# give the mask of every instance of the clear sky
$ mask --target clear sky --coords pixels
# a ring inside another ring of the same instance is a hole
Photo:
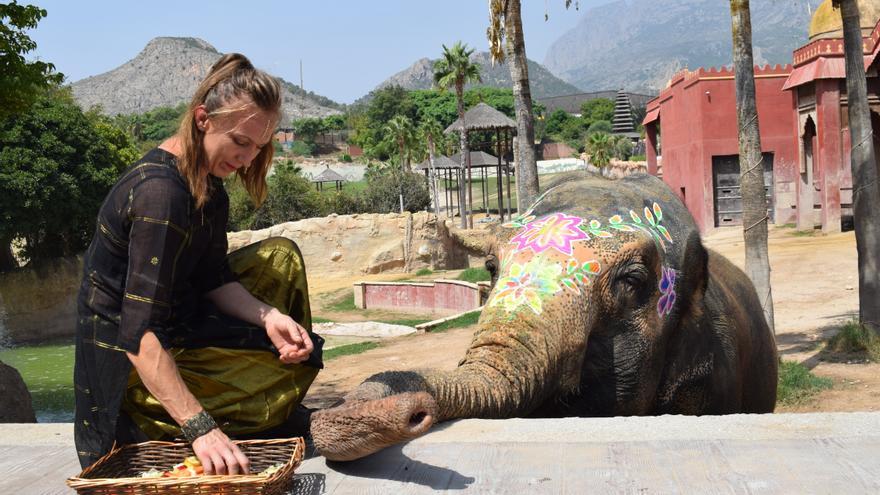
[[[204,39],[222,52],[240,52],[248,56],[257,66],[294,83],[299,84],[299,63],[302,59],[304,88],[343,103],[349,103],[368,92],[385,79],[423,57],[438,58],[442,46],[460,40],[482,52],[488,49],[485,33],[488,23],[488,0],[447,0],[442,2],[422,0],[224,1],[18,0],[45,8],[49,13],[29,35],[37,42],[39,48],[28,57],[53,63],[71,82],[108,71],[135,57],[151,38],[162,36],[189,36]],[[541,63],[551,43],[565,32],[574,27],[590,6],[606,3],[611,0],[580,0],[580,10],[565,10],[563,0],[521,0],[527,56]]]

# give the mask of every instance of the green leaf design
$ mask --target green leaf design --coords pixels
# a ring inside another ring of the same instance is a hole
[[[642,224],[642,221],[638,214],[632,210],[630,210],[630,215],[634,222],[638,224]]]
[[[653,208],[654,214],[658,223],[662,220],[662,212],[661,208],[658,203],[654,202],[653,204]]]
[[[595,230],[600,228],[601,227],[601,223],[598,221],[594,219],[592,220],[591,220],[589,225],[590,229],[591,230]]]
[[[655,226],[655,220],[653,215],[648,207],[644,207],[644,215],[648,222],[651,226]]]

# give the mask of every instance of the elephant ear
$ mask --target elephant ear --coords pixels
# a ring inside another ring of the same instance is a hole
[[[683,250],[680,254],[679,275],[680,284],[676,287],[677,291],[678,314],[684,319],[692,309],[701,307],[703,297],[707,288],[708,278],[708,253],[702,242],[698,231],[693,228],[687,235]]]

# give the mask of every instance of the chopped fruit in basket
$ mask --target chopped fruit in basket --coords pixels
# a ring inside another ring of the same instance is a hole
[[[201,475],[204,471],[202,465],[196,456],[190,456],[185,459],[184,462],[176,465],[169,471],[165,471],[162,475],[164,477],[184,477]]]
[[[281,469],[285,465],[282,463],[278,463],[267,468],[259,473],[260,476],[268,476],[275,473],[276,472]]]

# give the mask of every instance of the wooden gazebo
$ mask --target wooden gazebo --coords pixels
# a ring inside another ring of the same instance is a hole
[[[481,102],[466,112],[464,116],[466,132],[494,130],[496,134],[497,157],[481,152],[470,152],[462,163],[461,152],[453,156],[452,160],[457,160],[467,172],[468,194],[468,210],[470,218],[473,211],[471,184],[471,168],[477,166],[481,168],[481,172],[486,176],[486,169],[491,166],[496,166],[498,205],[498,211],[502,221],[504,217],[504,195],[501,181],[502,173],[506,175],[507,187],[507,214],[509,218],[511,213],[510,182],[510,162],[506,160],[502,168],[502,157],[507,156],[511,142],[511,130],[516,128],[516,122],[491,106]],[[462,132],[462,119],[458,119],[445,129],[445,133],[456,132]],[[486,194],[484,193],[484,207],[488,214],[488,208],[485,202]],[[487,157],[494,158],[494,163],[488,163]],[[484,179],[484,188],[488,187]],[[469,218],[470,226],[474,222]]]
[[[454,182],[460,188],[461,182],[459,174],[462,170],[460,163],[452,160],[448,157],[443,155],[434,157],[433,169],[436,176],[443,179],[444,183],[444,191],[447,216],[453,216],[454,208],[456,201],[451,189]],[[430,185],[435,176],[431,173],[431,164],[429,159],[414,166],[413,169],[424,171],[426,179],[429,183],[429,191],[433,191]],[[435,213],[439,214],[439,201],[435,197],[437,212]],[[458,208],[462,207],[459,203]]]
[[[327,168],[310,181],[316,185],[316,190],[323,191],[323,183],[335,183],[336,190],[342,190],[342,183],[346,182],[346,179],[338,173],[329,168],[327,164]]]

